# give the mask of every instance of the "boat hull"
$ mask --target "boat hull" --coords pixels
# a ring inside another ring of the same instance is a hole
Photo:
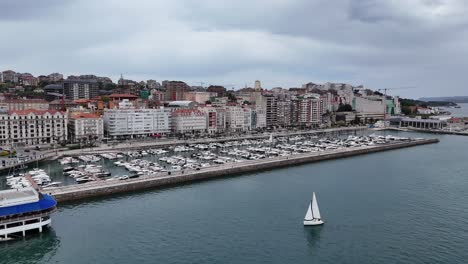
[[[314,219],[315,220],[304,220],[303,222],[304,226],[313,226],[325,224],[324,223],[322,220],[318,220]]]

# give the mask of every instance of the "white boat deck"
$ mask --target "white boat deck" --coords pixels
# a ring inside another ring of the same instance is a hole
[[[23,188],[19,189],[15,189],[11,190],[0,191],[0,207],[12,206],[15,205],[27,203],[38,202],[39,198],[37,191],[32,188]]]

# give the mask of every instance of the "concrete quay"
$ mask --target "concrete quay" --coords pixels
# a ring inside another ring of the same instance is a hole
[[[413,141],[389,143],[384,145],[356,147],[344,150],[337,150],[312,153],[308,153],[286,157],[281,157],[227,164],[218,166],[211,167],[197,171],[190,171],[174,173],[171,175],[161,175],[149,176],[126,180],[122,181],[118,180],[96,182],[79,185],[72,185],[47,189],[42,192],[52,194],[58,202],[65,202],[116,194],[161,187],[217,178],[233,176],[251,172],[291,166],[314,162],[350,157],[384,151],[435,143],[440,141],[437,139],[422,139]]]
[[[406,128],[410,131],[425,133],[438,134],[456,135],[464,136],[468,136],[468,131],[464,132],[449,131],[443,130],[428,129],[412,128]]]

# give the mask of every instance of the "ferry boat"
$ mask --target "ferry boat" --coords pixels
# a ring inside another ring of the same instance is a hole
[[[56,209],[56,200],[49,195],[41,193],[30,187],[31,188],[25,188],[1,191],[0,192],[0,241],[10,240],[18,237],[25,236],[27,231],[34,230],[41,232],[51,224],[51,220],[50,216]]]

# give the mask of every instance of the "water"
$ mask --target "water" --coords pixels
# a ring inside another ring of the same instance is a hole
[[[468,258],[468,176],[467,149],[468,137],[441,135],[439,144],[435,144],[281,169],[145,192],[134,193],[61,206],[53,218],[53,226],[48,232],[19,241],[0,244],[0,263],[282,263],[465,263]],[[318,227],[303,227],[302,222],[312,191],[316,191],[325,225]],[[415,137],[428,135],[410,134]]]
[[[452,113],[450,114],[455,117],[468,117],[468,103],[459,103],[458,105],[462,108],[446,108],[444,109]]]

